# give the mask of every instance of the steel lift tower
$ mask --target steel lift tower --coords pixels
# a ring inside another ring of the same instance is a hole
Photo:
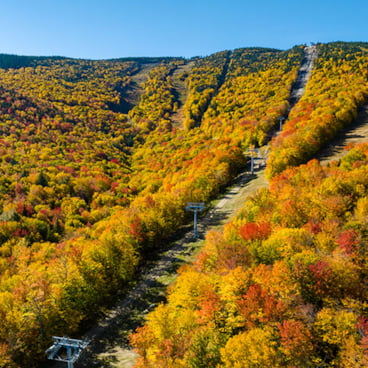
[[[88,343],[87,341],[79,340],[75,339],[71,339],[67,337],[59,337],[53,336],[54,344],[44,352],[47,354],[48,359],[67,363],[67,368],[73,368],[73,365],[79,357],[82,351],[87,347]]]
[[[186,207],[186,211],[190,211],[194,212],[194,238],[196,238],[198,237],[197,224],[197,213],[202,211],[205,207],[205,204],[203,203],[197,203],[189,202]]]
[[[254,148],[249,148],[247,152],[247,153],[251,158],[251,167],[250,172],[252,176],[254,173],[254,164],[255,158],[258,154],[258,149]]]

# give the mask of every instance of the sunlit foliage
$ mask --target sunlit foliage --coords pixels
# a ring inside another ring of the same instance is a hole
[[[303,55],[303,46],[286,51],[253,48],[222,52],[190,61],[178,58],[145,58],[98,61],[7,56],[0,55],[0,315],[0,367],[30,367],[45,358],[43,352],[52,335],[76,334],[82,321],[94,318],[100,307],[109,303],[129,286],[143,257],[161,247],[189,217],[184,208],[188,201],[210,202],[247,165],[244,149],[263,144],[288,108],[289,93]],[[300,169],[286,171],[272,181],[270,191],[263,190],[250,200],[240,215],[221,232],[209,232],[205,246],[194,266],[185,268],[168,297],[169,303],[161,306],[149,316],[149,323],[131,338],[141,355],[140,366],[195,367],[247,367],[258,361],[264,366],[306,367],[329,363],[348,367],[349,353],[353,351],[361,365],[365,365],[368,329],[366,307],[364,303],[365,227],[368,205],[366,199],[366,148],[353,149],[338,167],[323,169],[315,161]],[[365,90],[356,83],[365,81],[365,52],[360,44],[336,55],[337,44],[322,48],[315,74],[326,79],[323,85],[331,87],[331,98],[337,115],[352,117],[351,107],[363,102]],[[178,107],[178,95],[173,78],[179,67],[189,62],[195,65],[179,77],[187,87],[183,121],[173,124],[172,116]],[[321,92],[315,76],[308,87],[306,100]],[[290,116],[289,126],[303,104],[303,99]],[[129,100],[129,91],[139,88],[136,100]],[[333,94],[341,82],[346,93]],[[254,348],[250,341],[258,341],[259,348]],[[308,108],[313,116],[313,101]],[[328,60],[329,53],[338,59]],[[244,353],[250,360],[244,363]]]
[[[284,125],[282,133],[273,141],[271,153],[268,162],[267,174],[271,177],[288,167],[297,165],[305,162],[312,157],[319,149],[333,138],[340,131],[351,123],[357,115],[357,110],[365,101],[368,94],[368,73],[366,67],[368,60],[368,52],[366,47],[362,47],[358,44],[333,43],[318,46],[319,57],[316,62],[305,92],[299,102],[292,110],[287,121]]]
[[[269,190],[263,190],[248,200],[240,214],[219,233],[209,232],[204,248],[193,265],[182,268],[176,282],[169,292],[167,304],[162,305],[148,316],[147,324],[133,335],[131,341],[141,356],[137,366],[159,366],[167,362],[166,367],[257,367],[261,366],[284,367],[364,367],[367,363],[367,287],[365,281],[367,269],[367,239],[368,145],[361,145],[351,150],[344,159],[328,168],[321,167],[317,161],[286,171],[273,179]],[[167,334],[159,334],[163,329],[167,329]]]

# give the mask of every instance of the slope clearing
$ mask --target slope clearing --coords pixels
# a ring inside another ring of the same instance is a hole
[[[330,143],[327,147],[323,149],[317,157],[320,161],[322,165],[327,165],[333,161],[338,160],[344,156],[347,152],[346,147],[353,144],[365,143],[368,139],[368,105],[365,105],[359,109],[357,119],[352,123],[350,127],[339,134],[334,141]]]
[[[318,52],[316,46],[309,46],[304,48],[305,55],[298,73],[297,79],[294,84],[290,96],[290,109],[296,104],[303,94],[305,89],[306,84],[310,77],[313,68],[314,60],[318,57]]]
[[[150,71],[159,65],[159,63],[152,63],[148,64],[141,64],[139,71],[135,74],[131,76],[131,82],[123,91],[121,99],[122,112],[126,114],[135,106],[136,106],[140,98],[144,92],[143,84],[147,81]]]
[[[172,77],[173,92],[176,99],[177,107],[176,111],[170,116],[170,120],[171,120],[175,126],[181,127],[184,119],[184,106],[188,96],[187,92],[186,79],[188,74],[194,65],[194,61],[190,61],[190,62],[180,65],[175,69],[171,77]]]

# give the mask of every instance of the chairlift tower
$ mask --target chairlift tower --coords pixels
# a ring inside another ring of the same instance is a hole
[[[59,337],[53,336],[54,344],[49,348],[45,351],[48,359],[67,363],[67,368],[73,368],[73,364],[77,361],[81,353],[88,345],[88,341],[73,339],[66,337]]]
[[[252,176],[254,173],[254,164],[255,156],[258,155],[258,149],[254,148],[249,148],[247,152],[251,158],[251,171],[250,169]]]
[[[205,209],[205,204],[203,203],[199,203],[189,202],[186,207],[185,210],[194,212],[194,225],[193,229],[194,233],[194,238],[196,238],[198,237],[197,224],[197,213],[203,211],[204,207]]]
[[[284,121],[287,119],[283,116],[281,116],[277,119],[279,119],[279,129],[281,132],[282,128],[283,122]]]

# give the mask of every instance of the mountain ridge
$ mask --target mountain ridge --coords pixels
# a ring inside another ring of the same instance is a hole
[[[60,59],[36,60],[34,66],[0,69],[0,261],[0,312],[4,322],[0,329],[0,365],[16,367],[36,365],[52,335],[79,334],[82,326],[91,322],[105,305],[113,302],[116,294],[126,292],[143,260],[161,248],[180,227],[192,219],[185,210],[186,202],[202,202],[208,204],[248,165],[247,151],[264,145],[271,133],[278,129],[280,116],[285,116],[290,106],[290,92],[303,59],[305,46],[301,45],[285,51],[260,48],[243,48],[191,60],[170,58],[161,63],[141,63],[135,58],[119,62]],[[274,188],[292,175],[294,168],[311,158],[340,131],[351,123],[368,96],[366,66],[368,46],[363,43],[316,44],[319,54],[303,95],[291,110],[280,134],[272,140],[266,170]],[[290,226],[313,226],[305,212],[292,199],[272,205],[281,208]],[[238,259],[232,241],[229,247],[220,241],[221,253],[216,254],[227,268],[233,264],[245,267],[245,253]],[[277,211],[271,216],[257,221],[271,224],[259,230],[266,237],[284,223]],[[248,239],[247,231],[256,231],[253,215],[247,214],[241,230],[235,230],[234,239]],[[260,253],[248,242],[246,246],[256,262],[273,262],[275,257],[266,252]],[[334,192],[340,204],[334,208],[332,199],[318,206],[317,218],[325,209],[338,210],[346,201]],[[366,183],[360,183],[353,199],[363,195]],[[182,92],[180,120],[175,114],[179,106],[178,87]],[[135,84],[141,85],[131,96],[123,94]],[[126,108],[121,105],[124,98],[132,103]],[[354,155],[364,161],[364,155],[358,150]],[[265,205],[259,193],[259,206]],[[203,258],[201,265],[211,267]]]

